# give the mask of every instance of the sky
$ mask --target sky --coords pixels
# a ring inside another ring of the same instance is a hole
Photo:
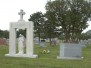
[[[44,13],[45,11],[45,6],[48,0],[0,0],[0,29],[3,30],[9,30],[9,26],[10,22],[16,22],[20,19],[20,15],[19,17],[18,12],[20,12],[20,9],[23,9],[26,14],[24,16],[24,20],[27,21],[28,21],[29,18],[31,14],[36,13],[34,12],[40,11]]]
[[[40,11],[44,13],[45,13],[45,6],[48,0],[0,0],[0,29],[3,30],[9,30],[10,21],[11,22],[16,22],[20,19],[20,15],[19,17],[18,12],[20,12],[20,9],[23,9],[26,14],[24,16],[24,20],[27,21],[28,21],[29,18],[31,14],[35,13],[36,12]],[[86,32],[86,31],[91,29],[91,22],[88,22],[89,25],[87,29],[82,32]]]

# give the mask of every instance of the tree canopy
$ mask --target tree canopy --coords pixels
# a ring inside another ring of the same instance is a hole
[[[37,13],[33,13],[33,14],[29,16],[31,17],[27,20],[35,22],[34,23],[34,32],[35,36],[39,37],[39,41],[40,41],[40,37],[43,37],[44,38],[45,31],[44,28],[45,21],[44,23],[45,19],[45,18],[43,14],[41,13],[43,12],[35,12]]]
[[[9,31],[5,30],[0,30],[0,38],[9,38]]]
[[[91,15],[91,4],[90,6],[91,2],[84,0],[55,0],[53,1],[48,1],[46,5],[46,10],[47,10],[46,14],[50,12],[50,14],[47,15],[51,16],[51,12],[52,14],[53,13],[52,17],[51,17],[53,21],[52,23],[54,22],[57,24],[55,26],[63,27],[60,29],[61,33],[61,34],[64,38],[65,42],[78,42],[80,38],[79,37],[84,29],[88,26],[87,22]],[[47,20],[52,20],[50,19],[49,19]]]

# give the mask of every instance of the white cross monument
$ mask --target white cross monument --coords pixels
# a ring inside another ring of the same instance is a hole
[[[23,15],[26,13],[22,11],[24,10],[21,10],[19,14],[20,16],[20,20],[17,22],[12,22],[10,23],[10,27],[9,40],[9,53],[4,56],[15,57],[23,57],[36,58],[37,56],[38,55],[34,55],[33,52],[33,22],[32,21],[28,22],[25,22],[23,19]],[[16,29],[26,29],[26,53],[24,54],[17,54],[16,51]]]

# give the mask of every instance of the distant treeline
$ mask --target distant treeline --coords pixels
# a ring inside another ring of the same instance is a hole
[[[9,31],[7,30],[1,30],[0,28],[0,38],[7,38],[8,40],[9,36]],[[23,30],[19,29],[21,30],[16,30],[16,37],[19,37],[19,34],[25,35],[23,36],[26,37],[26,30]]]
[[[0,28],[0,38],[9,38],[9,31],[7,30],[1,30]]]

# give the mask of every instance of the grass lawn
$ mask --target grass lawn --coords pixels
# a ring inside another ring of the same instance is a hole
[[[0,68],[91,68],[91,45],[86,47],[87,48],[83,48],[83,55],[84,59],[82,60],[65,60],[59,59],[61,60],[55,58],[59,55],[59,46],[56,46],[52,47],[48,45],[47,46],[46,48],[42,48],[37,45],[35,45],[34,49],[34,53],[38,55],[38,58],[33,59],[29,58],[17,58],[11,57],[13,58],[9,57],[5,57],[4,55],[8,53],[8,46],[6,46],[2,45],[1,47],[0,45]],[[43,54],[42,52],[44,49],[52,51],[48,54]]]

